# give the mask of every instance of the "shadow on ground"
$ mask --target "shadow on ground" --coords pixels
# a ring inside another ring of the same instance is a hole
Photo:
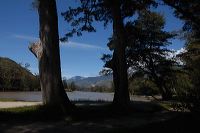
[[[59,133],[80,133],[104,133],[108,132],[115,133],[120,133],[155,132],[162,132],[166,133],[173,132],[182,133],[198,131],[199,129],[198,125],[200,121],[199,116],[195,114],[188,113],[172,112],[165,109],[157,103],[153,102],[132,102],[130,107],[125,111],[120,108],[114,108],[111,103],[103,102],[97,102],[84,101],[80,102],[74,102],[78,107],[76,111],[73,112],[73,114],[67,116],[59,113],[56,109],[54,111],[38,106],[5,110],[0,110],[0,133]]]

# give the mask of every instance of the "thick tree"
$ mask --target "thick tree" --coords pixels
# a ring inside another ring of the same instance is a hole
[[[129,95],[128,86],[127,67],[125,53],[125,42],[126,42],[124,30],[124,25],[122,16],[122,12],[120,8],[121,6],[121,2],[118,0],[117,1],[113,1],[113,4],[111,9],[111,13],[113,21],[113,34],[115,42],[115,46],[113,54],[113,62],[112,66],[114,83],[115,87],[115,91],[114,96],[113,103],[117,105],[123,105],[127,106],[130,100]]]
[[[129,70],[129,76],[136,73],[136,72],[148,76],[148,78],[156,84],[160,91],[162,95],[163,99],[168,99],[171,97],[171,93],[170,88],[168,83],[172,79],[174,70],[173,67],[176,63],[174,61],[166,58],[167,55],[170,51],[166,49],[166,46],[170,44],[169,40],[174,36],[168,32],[163,31],[164,26],[165,22],[163,16],[159,14],[153,12],[141,11],[139,15],[138,19],[133,22],[128,22],[125,27],[126,39],[126,61],[128,65]],[[105,67],[113,68],[112,67],[112,55],[104,55],[102,59],[105,63]],[[115,42],[112,37],[108,45],[111,50],[114,44],[115,46]],[[104,70],[105,73],[109,73],[109,70]],[[114,74],[114,69],[112,69],[112,70]]]
[[[72,8],[70,7],[68,11],[62,14],[68,22],[70,22],[73,29],[70,33],[66,34],[66,36],[61,40],[67,40],[68,37],[71,36],[76,33],[77,35],[81,35],[83,31],[87,31],[91,32],[96,31],[95,26],[94,28],[92,24],[95,20],[96,21],[104,22],[105,27],[109,22],[112,22],[113,26],[113,34],[115,43],[112,62],[110,67],[113,69],[113,75],[115,90],[114,98],[113,103],[118,106],[116,107],[126,106],[128,105],[130,100],[129,95],[128,89],[127,68],[125,53],[125,48],[126,42],[124,30],[124,22],[125,18],[133,16],[137,10],[145,9],[147,6],[153,3],[151,0],[144,0],[140,1],[134,0],[109,0],[111,1],[103,0],[80,0],[80,6],[76,8]]]
[[[46,105],[50,106],[57,107],[65,111],[67,111],[71,109],[72,105],[68,98],[68,97],[64,89],[61,77],[60,58],[59,44],[58,23],[56,4],[56,0],[38,0],[38,5],[39,21],[40,27],[39,32],[40,40],[38,43],[34,43],[30,45],[30,49],[38,59],[39,63],[39,71],[40,81],[42,93],[43,103]]]

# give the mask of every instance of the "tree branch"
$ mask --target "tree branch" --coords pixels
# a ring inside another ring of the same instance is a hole
[[[37,42],[32,43],[29,45],[29,49],[39,61],[40,57],[41,58],[43,52],[41,51],[43,51],[41,43],[41,41],[37,41]]]

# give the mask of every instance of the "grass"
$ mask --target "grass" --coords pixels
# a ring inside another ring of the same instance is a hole
[[[165,109],[167,110],[171,110],[172,108],[172,104],[171,103],[163,102],[159,102],[159,105]]]
[[[63,114],[63,112],[57,109],[39,105],[35,106],[31,106],[12,108],[4,109],[0,109],[0,121],[13,121],[13,119],[19,121],[53,121],[57,120],[59,121],[66,120],[69,122],[89,121],[94,123],[99,122],[101,122],[105,120],[116,119],[127,117],[131,116],[129,117],[140,119],[144,119],[144,117],[152,117],[152,113],[156,112],[160,112],[165,109],[161,106],[159,104],[142,102],[132,102],[130,107],[125,110],[123,108],[119,107],[115,107],[109,102],[95,101],[97,102],[91,101],[74,101],[74,102],[77,106],[76,110],[74,111],[70,114]]]
[[[118,108],[112,106],[111,102],[95,101],[74,101],[73,103],[77,105],[77,107],[75,111],[74,112],[70,114],[75,120],[94,120],[107,118],[112,117],[117,117],[120,115],[128,115],[134,113],[149,113],[159,111],[164,109],[159,104],[140,102],[135,102],[131,103],[131,107],[126,110],[120,107]],[[18,119],[21,120],[34,120],[38,121],[42,120],[59,119],[64,117],[68,117],[61,111],[56,108],[47,107],[47,106],[38,105],[36,106],[32,106],[18,107],[14,108],[0,109],[0,120]]]
[[[14,108],[0,109],[0,121],[4,121],[4,120],[8,121],[12,121],[13,119],[21,121],[48,121],[60,119],[63,117],[63,113],[55,108],[45,107],[47,106],[35,105],[37,106],[32,106],[18,107]]]
[[[7,98],[0,98],[0,102],[12,102],[17,101],[15,99]]]

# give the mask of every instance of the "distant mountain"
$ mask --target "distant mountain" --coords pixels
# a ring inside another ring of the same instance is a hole
[[[104,76],[90,77],[86,77],[76,76],[71,78],[66,81],[69,83],[74,82],[74,84],[80,88],[85,89],[97,86],[100,87],[104,87],[111,88],[112,86],[112,75],[108,75],[110,76]]]
[[[77,76],[75,76],[67,80],[67,82],[74,82],[85,79],[85,77]]]

